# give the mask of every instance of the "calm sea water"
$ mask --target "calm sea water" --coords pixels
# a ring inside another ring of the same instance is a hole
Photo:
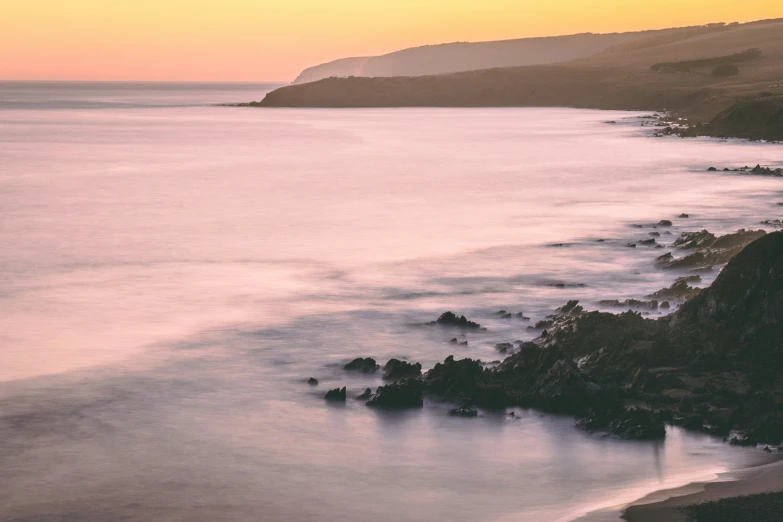
[[[571,419],[518,410],[516,420],[490,411],[475,419],[449,418],[446,405],[430,401],[420,411],[377,412],[350,398],[345,406],[329,406],[321,399],[327,388],[346,385],[351,396],[380,383],[378,378],[346,375],[339,367],[354,356],[407,357],[428,367],[450,355],[497,359],[494,343],[533,337],[525,321],[499,319],[495,311],[523,312],[535,321],[572,298],[593,309],[598,299],[637,298],[670,284],[677,274],[655,271],[651,261],[666,250],[624,247],[649,235],[631,224],[674,220],[670,242],[682,230],[730,231],[780,216],[783,180],[705,172],[710,165],[780,164],[780,146],[706,140],[652,139],[634,114],[561,109],[260,110],[217,107],[213,104],[260,99],[268,85],[46,84],[0,83],[0,520],[18,520],[513,521],[566,521],[599,509],[616,507],[655,490],[709,477],[759,459],[757,451],[730,448],[711,438],[671,428],[664,444],[612,441],[578,431]],[[418,326],[449,309],[487,325],[488,332],[468,335],[468,348],[448,344],[454,332]],[[322,382],[317,388],[303,383],[311,375]]]

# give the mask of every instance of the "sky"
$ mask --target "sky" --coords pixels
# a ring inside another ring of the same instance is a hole
[[[305,67],[344,57],[375,55],[413,46],[458,41],[480,41],[589,32],[614,32],[783,17],[782,0],[540,0],[79,0],[0,0],[0,80],[130,80],[153,81],[290,81]]]

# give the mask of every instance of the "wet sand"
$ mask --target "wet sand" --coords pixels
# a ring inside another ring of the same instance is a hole
[[[628,522],[678,522],[687,520],[681,508],[697,504],[750,495],[783,491],[783,460],[777,456],[775,461],[764,465],[740,471],[723,474],[716,481],[707,483],[696,483],[680,488],[659,491],[645,497],[634,503],[625,510],[622,518]]]

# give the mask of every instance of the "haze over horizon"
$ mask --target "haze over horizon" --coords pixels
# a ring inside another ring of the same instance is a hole
[[[40,0],[4,6],[0,26],[0,80],[271,81],[291,81],[303,68],[344,57],[378,55],[409,47],[458,41],[486,41],[592,32],[597,33],[633,31],[721,22],[743,22],[783,16],[783,4],[769,0],[743,2],[695,0],[685,6],[673,0],[628,3],[621,0],[598,0],[589,3],[577,0],[553,0],[545,5],[531,0],[517,1],[489,0],[480,6],[466,0],[447,0],[381,2],[296,0],[282,4],[242,0],[218,0],[169,1],[165,6],[151,0],[139,0],[131,5],[93,0],[76,0],[66,3],[50,0]]]

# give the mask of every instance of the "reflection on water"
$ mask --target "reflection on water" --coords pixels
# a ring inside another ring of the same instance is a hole
[[[0,240],[5,248],[0,260],[0,466],[0,518],[30,520],[569,520],[591,510],[634,500],[648,490],[701,478],[753,461],[757,454],[672,428],[664,444],[611,441],[577,431],[571,419],[518,410],[515,418],[488,411],[475,420],[447,417],[448,405],[430,401],[423,410],[390,413],[369,410],[358,400],[336,408],[321,400],[326,388],[346,385],[351,396],[380,383],[375,377],[346,375],[339,366],[355,356],[406,357],[428,367],[450,355],[497,359],[494,343],[532,338],[527,322],[495,315],[500,308],[538,320],[570,298],[592,307],[598,299],[637,298],[671,283],[676,274],[655,271],[651,260],[667,250],[623,247],[650,232],[629,225],[673,219],[671,242],[679,231],[706,228],[719,233],[780,216],[781,180],[705,173],[706,166],[772,163],[778,148],[758,144],[646,138],[637,127],[599,123],[629,115],[558,109],[482,110],[243,110],[209,107],[125,109],[107,107],[52,110],[36,106],[0,113]],[[488,327],[488,333],[468,333],[468,347],[449,345],[453,332],[420,325],[450,308]],[[310,376],[320,379],[317,388],[303,383]]]

